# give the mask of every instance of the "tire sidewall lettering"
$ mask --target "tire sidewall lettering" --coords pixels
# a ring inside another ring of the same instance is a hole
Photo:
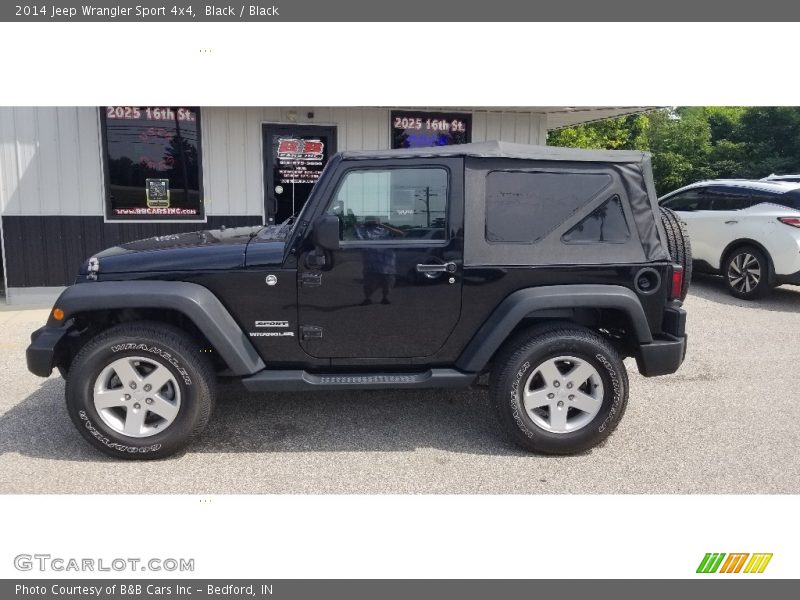
[[[81,410],[77,412],[79,417],[83,422],[86,429],[98,442],[111,449],[132,454],[135,453],[145,454],[151,452],[156,452],[161,449],[162,445],[158,443],[140,447],[136,446],[130,446],[112,441],[95,427],[84,410]]]
[[[520,385],[524,378],[526,379],[531,367],[530,361],[526,360],[517,371],[512,382],[510,389],[509,399],[513,418],[520,430],[531,438],[533,434],[528,427],[522,417],[522,405],[520,395]]]
[[[600,353],[596,353],[594,358],[605,368],[607,374],[611,381],[611,388],[613,391],[613,396],[609,411],[605,419],[600,424],[598,428],[598,432],[603,432],[609,425],[613,421],[614,417],[617,413],[622,402],[622,385],[620,382],[618,374],[606,356]]]
[[[182,367],[175,357],[170,353],[156,346],[143,343],[129,342],[131,343],[117,344],[111,346],[111,351],[115,353],[123,351],[143,351],[157,356],[171,365],[179,374],[186,386],[191,386],[192,382],[191,378],[186,369]]]

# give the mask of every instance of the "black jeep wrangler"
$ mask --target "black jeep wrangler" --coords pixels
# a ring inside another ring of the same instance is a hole
[[[90,258],[57,301],[45,326],[34,333],[26,355],[30,372],[47,378],[55,366],[66,380],[66,400],[70,416],[86,440],[112,456],[143,459],[169,456],[187,445],[206,425],[212,413],[218,378],[236,378],[252,392],[470,386],[486,374],[499,421],[513,442],[533,451],[562,454],[583,451],[606,439],[623,415],[629,394],[624,357],[634,357],[643,376],[673,374],[686,353],[685,314],[680,305],[686,292],[691,254],[680,221],[657,207],[649,156],[640,152],[590,151],[489,142],[436,148],[340,153],[331,159],[300,214],[281,225],[208,231],[151,238],[110,248]]]

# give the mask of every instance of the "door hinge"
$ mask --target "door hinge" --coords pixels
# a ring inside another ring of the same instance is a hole
[[[311,340],[322,339],[323,335],[323,331],[322,327],[316,326],[301,326],[301,340]]]
[[[322,273],[313,271],[305,271],[301,273],[300,280],[301,286],[306,287],[317,287],[321,286],[322,280]]]

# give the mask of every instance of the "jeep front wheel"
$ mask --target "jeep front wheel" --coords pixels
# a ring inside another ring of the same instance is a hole
[[[498,358],[491,377],[490,392],[499,421],[511,439],[525,449],[550,454],[570,454],[584,451],[602,442],[614,429],[624,413],[628,396],[628,379],[621,357],[605,339],[590,330],[566,324],[562,327],[530,329],[512,340]]]
[[[192,339],[179,329],[167,325],[141,322],[120,325],[103,332],[88,342],[76,356],[69,369],[66,386],[66,401],[69,414],[83,436],[97,448],[114,457],[128,459],[154,459],[169,456],[182,449],[205,428],[214,406],[215,374],[209,359],[200,353]]]

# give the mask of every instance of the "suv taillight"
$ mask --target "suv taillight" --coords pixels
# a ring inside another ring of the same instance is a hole
[[[793,227],[800,228],[800,217],[778,217],[778,220],[783,223],[789,225]]]
[[[683,285],[683,278],[684,274],[683,269],[680,265],[673,265],[670,293],[670,299],[678,299],[680,298]]]

